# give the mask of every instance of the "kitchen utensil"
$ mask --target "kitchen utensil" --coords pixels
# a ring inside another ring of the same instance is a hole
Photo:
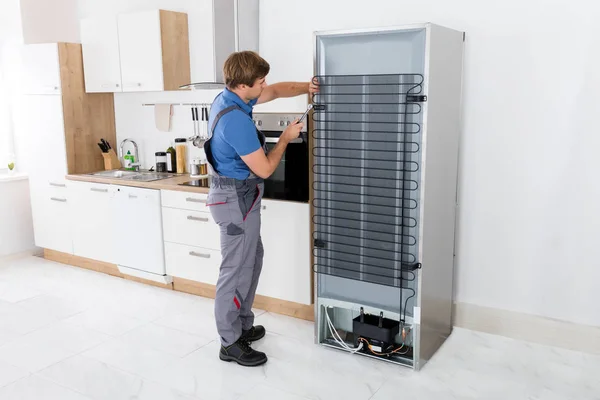
[[[193,106],[191,109],[193,125],[194,134],[193,138],[194,137],[198,136],[197,129],[196,118],[197,120],[197,115]]]
[[[104,153],[107,153],[108,149],[104,146],[105,145],[101,143],[97,143],[97,144],[101,150],[103,154]]]

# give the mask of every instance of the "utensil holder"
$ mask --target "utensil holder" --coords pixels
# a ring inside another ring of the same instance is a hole
[[[102,153],[103,159],[104,157],[104,162],[105,170],[114,170],[122,168],[122,165],[118,157],[114,151],[114,150],[110,149],[107,153]]]

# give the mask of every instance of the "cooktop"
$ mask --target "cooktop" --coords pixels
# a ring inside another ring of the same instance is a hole
[[[209,188],[209,180],[208,178],[205,178],[201,179],[197,179],[185,182],[179,184],[177,185],[185,186],[198,187]]]

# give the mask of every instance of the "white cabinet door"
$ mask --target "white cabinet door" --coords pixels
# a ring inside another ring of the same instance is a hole
[[[31,189],[31,202],[35,242],[36,246],[69,254],[73,254],[73,237],[71,227],[70,203],[68,193],[66,187],[39,187]]]
[[[160,195],[160,190],[145,189],[123,186],[114,186],[114,197],[112,201],[112,238],[114,245],[114,262],[118,265],[160,275],[165,275],[165,264]]]
[[[85,86],[86,92],[121,92],[122,90],[117,16],[108,16],[106,17],[89,18],[81,20],[81,37],[85,78]]]
[[[265,252],[263,267],[257,291],[258,294],[303,304],[312,304],[311,298],[310,237],[310,210],[308,204],[268,200],[262,200],[262,239]]]
[[[32,184],[42,183],[45,187],[49,182],[64,183],[64,178],[67,173],[67,161],[62,102],[61,96],[29,95],[21,97],[15,112],[15,128],[19,153],[24,168],[28,173]]]
[[[25,94],[61,94],[61,88],[60,70],[59,59],[58,46],[55,42],[50,44],[33,44],[23,46],[21,53],[22,69],[22,78],[21,76],[22,92]]]
[[[124,92],[154,91],[162,91],[164,87],[163,82],[163,74],[160,17],[158,10],[154,10],[127,14],[118,15],[118,27],[120,50],[122,80]]]
[[[111,199],[114,194],[114,188],[110,185],[75,181],[69,183],[69,195],[72,205],[73,246],[74,254],[77,256],[110,263],[114,263],[113,235],[116,229],[127,229],[127,221],[122,221],[122,226],[113,226],[113,220],[111,216]]]

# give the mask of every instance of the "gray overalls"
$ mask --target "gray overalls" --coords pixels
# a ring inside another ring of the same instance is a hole
[[[210,137],[204,145],[211,177],[211,185],[207,201],[212,216],[220,228],[220,235],[222,262],[216,288],[215,309],[216,325],[223,345],[228,346],[236,342],[242,334],[242,329],[248,330],[253,326],[254,318],[252,307],[262,267],[264,251],[260,234],[261,218],[261,201],[264,188],[263,180],[250,172],[248,179],[240,180],[219,175],[215,167],[211,149],[211,139],[219,120],[226,114],[237,109],[244,112],[239,106],[234,105],[224,109],[217,114],[210,130]],[[257,129],[259,140],[266,154],[265,136]]]

